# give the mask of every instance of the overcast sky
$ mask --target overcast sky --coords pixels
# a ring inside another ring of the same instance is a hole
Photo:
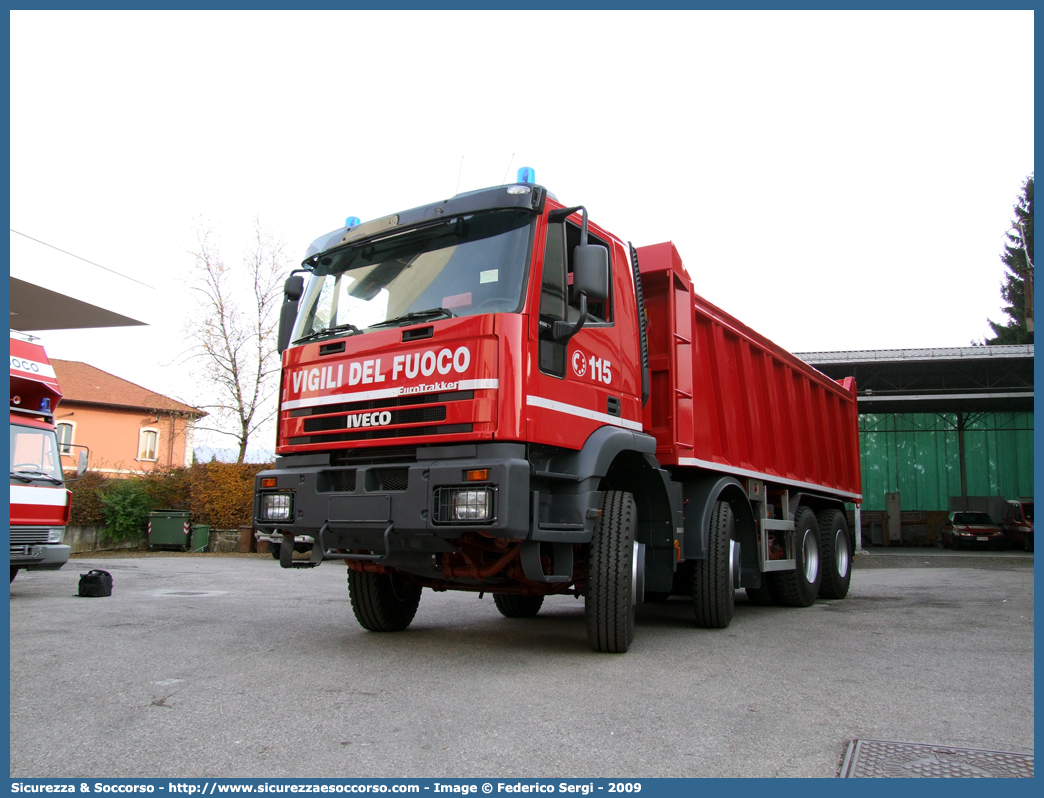
[[[366,220],[512,179],[523,164],[564,203],[587,205],[593,220],[637,245],[673,240],[699,293],[792,351],[962,346],[987,334],[986,317],[1000,320],[1001,250],[1019,188],[1033,169],[1033,12],[527,12],[58,12],[11,14],[11,228],[152,286],[126,313],[151,323],[146,328],[44,333],[51,357],[79,360],[195,405],[208,400],[182,355],[194,219],[207,216],[232,260],[255,215],[284,237],[296,260],[312,240],[355,215]],[[253,444],[271,449],[271,430]]]

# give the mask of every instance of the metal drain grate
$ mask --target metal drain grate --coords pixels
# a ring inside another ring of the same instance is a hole
[[[1034,778],[1034,756],[1027,754],[877,740],[853,740],[848,745],[839,775],[842,778]]]

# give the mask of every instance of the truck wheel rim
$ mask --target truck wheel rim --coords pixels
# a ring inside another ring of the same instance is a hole
[[[835,552],[837,572],[842,579],[847,576],[849,565],[849,552],[846,538],[842,531],[838,529],[835,539]]]
[[[811,584],[814,583],[818,575],[819,559],[818,545],[812,532],[810,530],[805,533],[803,540],[804,570],[806,581]]]

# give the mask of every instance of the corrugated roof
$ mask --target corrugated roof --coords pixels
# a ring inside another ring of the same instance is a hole
[[[62,402],[80,402],[117,407],[132,408],[154,411],[179,412],[198,418],[208,415],[205,412],[133,383],[82,362],[51,359],[51,363],[56,373],[63,395]]]
[[[1003,346],[986,346],[908,349],[815,352],[794,353],[795,355],[811,365],[871,362],[897,362],[1028,358],[1032,359],[1034,355],[1033,345],[1005,345]]]

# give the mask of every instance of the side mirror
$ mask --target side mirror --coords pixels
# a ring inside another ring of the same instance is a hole
[[[277,338],[277,349],[280,354],[288,348],[293,327],[297,317],[298,303],[303,292],[304,280],[300,274],[294,274],[287,279],[284,285],[284,300],[280,311],[280,315]]]
[[[598,302],[607,300],[609,295],[609,261],[608,252],[604,246],[581,244],[574,249],[574,278],[573,287],[575,292],[585,294],[590,301]]]
[[[76,474],[78,478],[84,476],[88,468],[88,456],[86,451],[81,450],[79,454]]]
[[[559,221],[578,211],[582,212],[580,243],[573,251],[573,291],[579,295],[580,307],[579,317],[574,325],[564,321],[555,321],[552,330],[553,340],[564,343],[581,330],[586,322],[588,300],[596,302],[607,300],[609,295],[609,259],[608,250],[602,245],[588,245],[588,217],[586,208],[581,206],[550,211],[549,222]]]

